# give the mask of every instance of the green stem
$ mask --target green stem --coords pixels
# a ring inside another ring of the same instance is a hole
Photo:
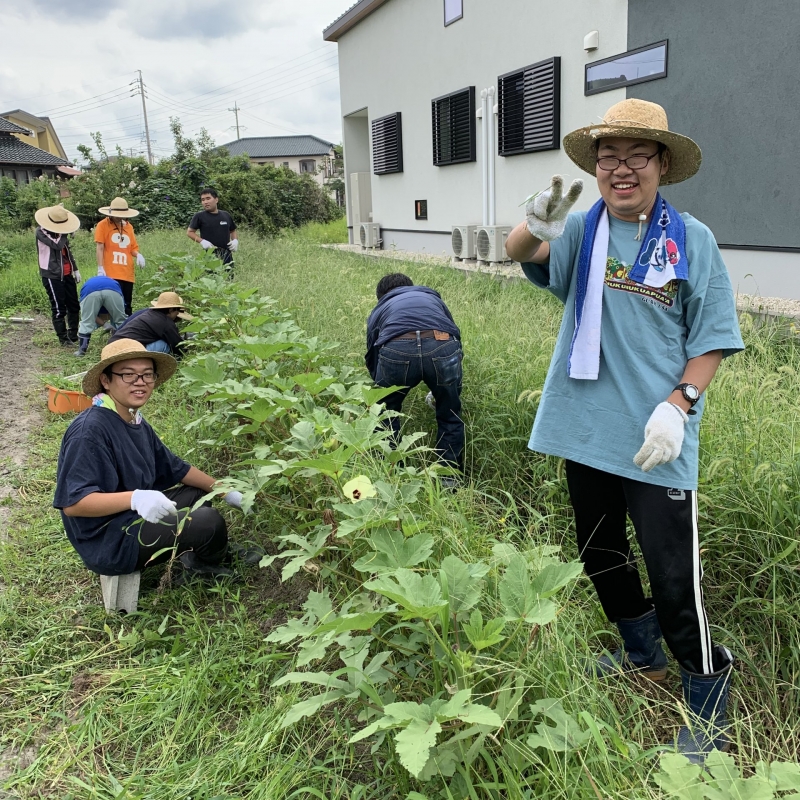
[[[505,651],[513,639],[517,636],[520,631],[523,624],[524,620],[520,620],[516,628],[512,634],[508,637],[503,645],[500,650],[493,656],[497,659],[499,659],[500,655]]]

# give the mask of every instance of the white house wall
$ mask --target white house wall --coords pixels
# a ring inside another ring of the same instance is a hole
[[[339,39],[339,64],[343,118],[366,107],[369,120],[396,112],[402,113],[403,173],[372,176],[373,219],[385,229],[383,246],[450,253],[449,231],[453,225],[482,223],[481,126],[476,124],[478,161],[441,167],[432,166],[431,99],[473,85],[476,92],[476,107],[480,108],[480,90],[497,84],[497,76],[554,56],[561,57],[561,137],[567,131],[600,120],[607,108],[626,97],[624,88],[588,97],[583,94],[584,64],[627,50],[627,0],[573,0],[557,3],[534,0],[464,0],[464,18],[444,28],[442,0],[390,0]],[[520,205],[529,194],[547,187],[552,174],[589,178],[577,208],[588,208],[599,197],[593,179],[576,168],[561,149],[507,157],[495,156],[496,173],[497,225],[514,225],[524,216]],[[345,173],[363,170],[364,149],[348,138],[348,120],[344,126]],[[585,33],[599,29],[599,49],[588,54],[582,49]],[[428,200],[428,221],[414,220],[414,200]],[[410,232],[438,231],[439,235],[428,235]],[[348,160],[348,146],[354,149]]]

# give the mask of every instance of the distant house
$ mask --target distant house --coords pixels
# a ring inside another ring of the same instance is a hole
[[[0,114],[0,176],[12,179],[19,185],[28,183],[43,175],[50,177],[66,177],[76,174],[57,136],[49,119],[36,117],[20,110]]]
[[[294,136],[254,137],[242,138],[222,145],[232,156],[247,155],[253,164],[268,164],[278,167],[284,166],[299,174],[309,174],[322,186],[334,173],[334,144],[312,135],[298,135]]]

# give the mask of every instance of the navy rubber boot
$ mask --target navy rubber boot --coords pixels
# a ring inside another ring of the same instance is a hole
[[[91,335],[87,335],[79,334],[79,349],[73,354],[77,357],[81,357],[85,356],[89,346]]]
[[[692,763],[703,765],[708,754],[715,749],[726,752],[729,748],[727,709],[733,662],[715,673],[704,675],[691,673],[681,668],[684,699],[688,712],[690,727],[682,726],[676,740],[677,751],[687,757]]]
[[[591,671],[598,677],[605,677],[630,672],[636,672],[653,681],[662,681],[667,675],[667,658],[662,646],[662,635],[654,608],[650,611],[635,619],[620,619],[617,624],[624,645],[613,653],[605,653],[597,659]]]

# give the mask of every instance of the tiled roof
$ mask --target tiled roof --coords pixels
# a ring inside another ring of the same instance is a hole
[[[16,164],[28,166],[57,166],[62,165],[67,166],[70,162],[41,149],[28,144],[7,133],[0,133],[0,164]]]
[[[323,30],[323,39],[326,41],[337,41],[339,37],[356,25],[364,18],[370,14],[386,2],[388,0],[359,0],[335,20],[327,27]]]
[[[221,146],[227,148],[232,156],[246,154],[253,158],[266,158],[316,156],[327,155],[334,145],[313,135],[299,135],[297,136],[253,137],[239,139]]]
[[[26,135],[30,135],[30,131],[4,118],[0,117],[0,132],[24,134]]]

